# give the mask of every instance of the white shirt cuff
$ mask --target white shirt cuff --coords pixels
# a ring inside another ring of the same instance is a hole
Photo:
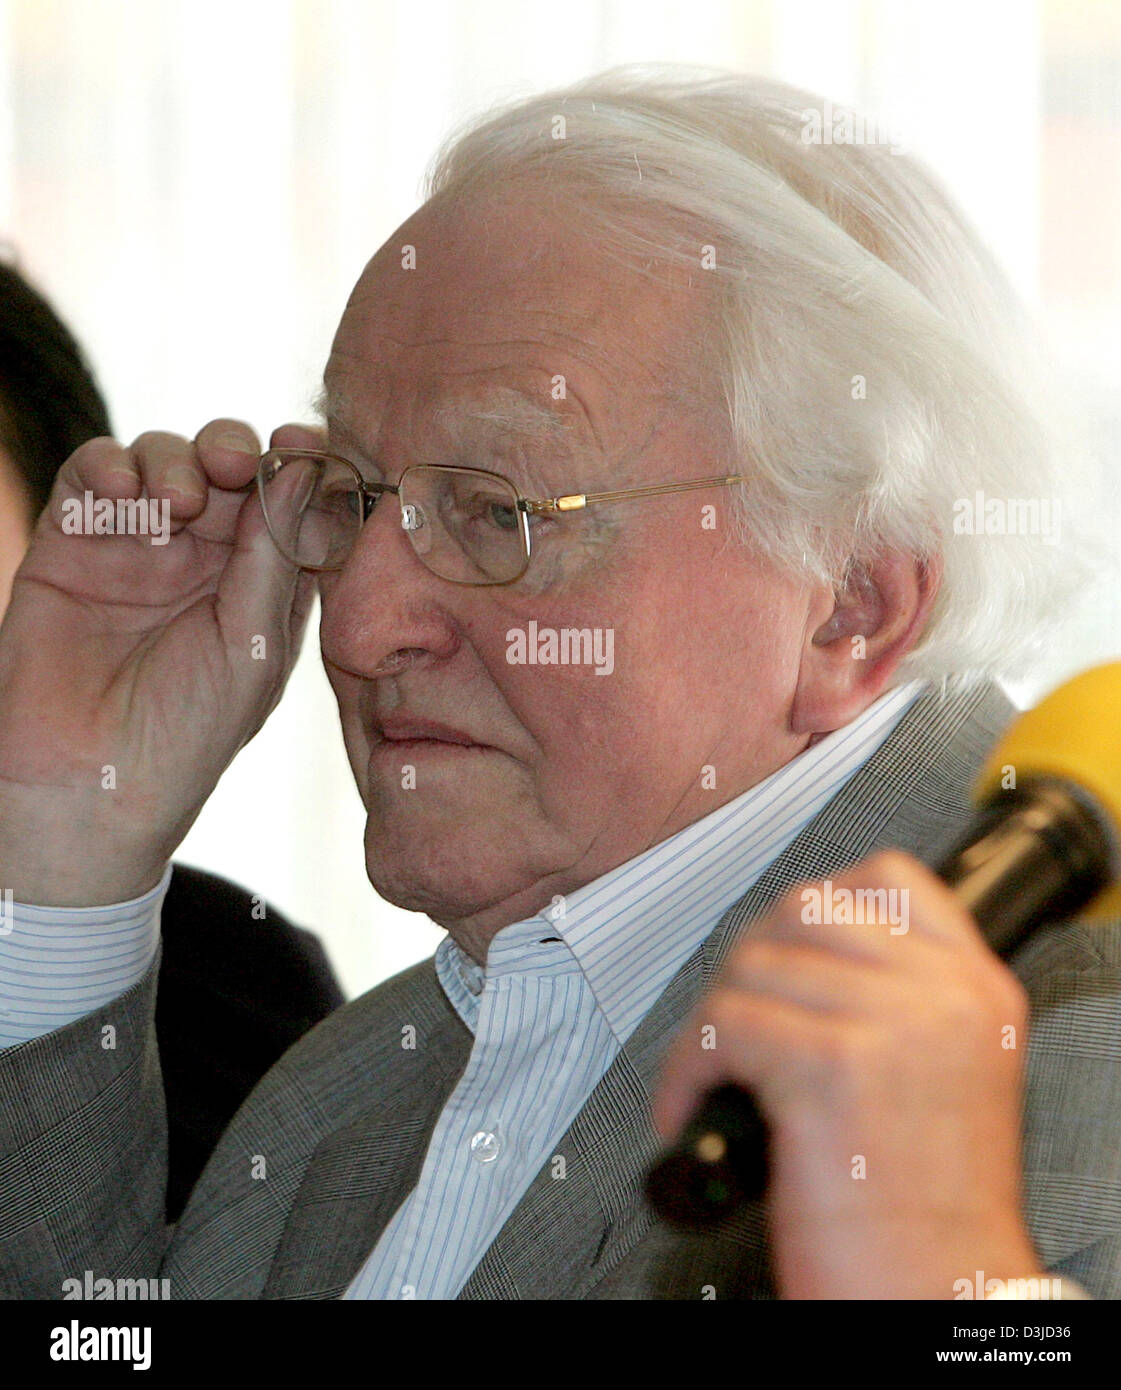
[[[19,1045],[63,1027],[109,1003],[137,984],[150,966],[158,948],[160,915],[173,870],[169,863],[159,884],[143,896],[128,902],[90,908],[43,907],[18,903],[0,889],[0,1048]]]

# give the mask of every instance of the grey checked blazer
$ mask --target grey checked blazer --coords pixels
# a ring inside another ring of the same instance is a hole
[[[157,962],[137,986],[108,1006],[56,1032],[0,1054],[0,1295],[58,1299],[66,1277],[167,1278],[175,1299],[336,1299],[344,1292],[418,1177],[429,1135],[468,1058],[472,1038],[447,1001],[428,959],[332,1014],[290,1049],[257,1086],[221,1140],[173,1233],[163,1225],[166,1117],[152,1020]],[[888,739],[725,917],[674,978],[553,1150],[566,1157],[566,1178],[554,1179],[546,1162],[459,1295],[465,1299],[699,1299],[706,1284],[721,1298],[773,1298],[763,1211],[753,1205],[708,1236],[680,1236],[658,1221],[640,1193],[644,1172],[659,1150],[648,1108],[665,1049],[739,934],[791,885],[837,871],[879,847],[899,847],[931,863],[951,844],[968,818],[968,787],[975,770],[1013,710],[995,686],[943,697],[932,690],[913,705]],[[1121,921],[1102,926],[1068,923],[1036,936],[1013,962],[1032,1004],[1024,1158],[1028,1226],[1048,1269],[1076,1280],[1096,1297],[1121,1297]],[[405,1023],[417,1028],[416,1050],[399,1045]],[[116,1025],[116,1049],[101,1048],[101,1028]]]

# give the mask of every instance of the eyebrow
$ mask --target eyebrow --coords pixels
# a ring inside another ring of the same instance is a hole
[[[484,403],[466,408],[454,405],[439,407],[435,413],[435,421],[453,435],[458,427],[479,423],[497,426],[506,433],[514,434],[526,439],[557,438],[571,431],[572,423],[568,417],[561,416],[543,404],[511,388],[499,388],[491,393]]]
[[[484,401],[477,404],[448,404],[437,408],[434,413],[434,422],[454,439],[458,435],[469,437],[473,425],[480,424],[497,427],[506,434],[530,441],[543,439],[556,440],[572,432],[574,421],[511,386],[491,389]],[[356,433],[346,422],[348,402],[323,384],[310,405],[325,425],[332,425],[358,442]]]

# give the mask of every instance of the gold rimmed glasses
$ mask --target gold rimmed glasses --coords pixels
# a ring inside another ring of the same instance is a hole
[[[527,571],[533,550],[530,517],[564,515],[594,504],[733,484],[743,480],[739,474],[605,492],[569,494],[541,499],[523,497],[511,480],[491,471],[450,465],[418,465],[405,468],[397,484],[366,481],[354,463],[324,451],[282,447],[263,453],[256,478],[265,520],[274,543],[285,557],[303,569],[322,572],[342,569],[363,526],[383,494],[395,494],[401,507],[401,523],[417,555],[431,572],[453,583],[474,586],[511,584]]]

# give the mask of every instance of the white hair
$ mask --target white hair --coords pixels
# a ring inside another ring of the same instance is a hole
[[[1042,535],[955,534],[953,519],[977,498],[1060,503],[1071,516],[1052,408],[1041,408],[1044,376],[1026,317],[982,243],[929,171],[886,144],[808,140],[823,112],[822,99],[771,80],[677,68],[622,68],[494,111],[453,136],[431,167],[426,193],[451,199],[536,175],[578,210],[582,225],[609,254],[648,274],[651,264],[682,265],[717,292],[713,363],[728,419],[731,470],[748,476],[737,492],[739,534],[783,566],[839,586],[860,563],[887,549],[942,560],[944,576],[931,618],[899,677],[1014,673],[1037,644],[1044,622],[1083,578],[1070,543],[1050,545]]]

